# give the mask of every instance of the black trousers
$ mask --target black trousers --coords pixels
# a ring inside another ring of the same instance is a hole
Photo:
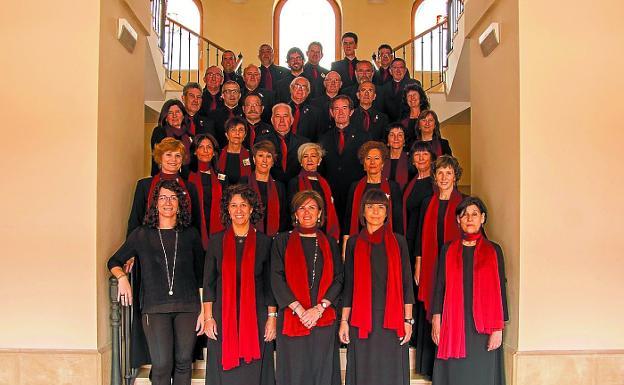
[[[193,350],[196,338],[196,333],[195,329],[198,313],[152,313],[142,315],[142,323],[147,341],[152,363],[151,375],[152,385],[191,385],[191,380]]]

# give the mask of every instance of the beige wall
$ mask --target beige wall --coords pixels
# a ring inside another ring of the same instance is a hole
[[[442,123],[440,129],[441,129],[442,137],[448,140],[454,155],[458,159],[463,170],[462,176],[459,182],[459,186],[465,186],[469,187],[471,183],[471,143],[470,108]]]

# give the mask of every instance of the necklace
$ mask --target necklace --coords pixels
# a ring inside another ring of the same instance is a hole
[[[173,267],[171,276],[170,278],[167,256],[162,237],[160,227],[158,231],[160,241],[164,256],[166,267],[166,271],[169,291],[168,292],[169,296],[173,295],[173,289],[175,274],[175,270],[177,254],[178,244],[178,233],[179,232],[175,231],[176,238],[175,239],[174,253],[173,262]]]
[[[318,254],[318,237],[315,237],[315,247],[313,263],[312,279],[311,282],[309,289],[311,290],[314,285],[315,279],[316,269],[316,265]]]

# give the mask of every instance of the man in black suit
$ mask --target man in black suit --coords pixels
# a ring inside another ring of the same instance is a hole
[[[360,84],[356,95],[359,101],[359,105],[354,111],[352,118],[357,127],[361,127],[363,131],[367,132],[370,136],[370,140],[381,141],[385,141],[385,131],[389,121],[388,116],[374,107],[374,102],[376,98],[376,86],[370,81],[365,81]]]
[[[324,132],[328,130],[332,121],[329,110],[331,100],[336,96],[337,96],[342,85],[340,75],[335,71],[330,71],[325,77],[323,84],[325,92],[321,95],[311,100],[311,104],[315,106],[319,111],[321,132]]]
[[[359,101],[356,94],[358,93],[359,85],[363,82],[368,81],[372,81],[374,74],[374,69],[373,65],[370,61],[364,60],[360,60],[356,65],[356,78],[357,82],[349,87],[343,87],[341,93],[345,94],[353,100],[355,108],[359,105]],[[376,108],[380,108],[383,107],[383,95],[378,94],[376,99],[374,103]]]
[[[271,120],[273,128],[268,134],[257,137],[255,141],[265,140],[269,140],[275,145],[278,156],[275,160],[274,165],[271,169],[271,174],[274,179],[280,181],[286,186],[291,179],[299,174],[301,167],[298,158],[297,151],[302,144],[308,142],[308,140],[291,132],[290,129],[293,119],[291,108],[288,104],[282,103],[278,103],[273,107]]]
[[[259,88],[266,89],[275,92],[277,84],[284,76],[288,71],[288,69],[274,64],[274,52],[272,47],[268,44],[262,44],[259,48],[258,56],[260,63],[261,78]]]
[[[338,216],[341,220],[344,216],[349,188],[354,181],[361,179],[364,175],[364,170],[358,159],[357,153],[361,145],[369,140],[369,135],[351,121],[351,116],[353,112],[353,103],[347,95],[338,95],[331,101],[331,114],[335,122],[331,130],[322,135],[319,142],[326,152],[319,170],[328,181],[331,187],[334,198],[334,202]]]
[[[293,120],[291,127],[292,132],[313,142],[316,142],[321,133],[320,111],[307,100],[310,92],[310,84],[309,80],[302,76],[294,78],[290,85],[290,100],[288,104],[292,108]]]
[[[251,149],[257,138],[260,136],[268,134],[272,129],[271,125],[261,120],[261,116],[263,113],[264,107],[262,103],[262,99],[260,95],[256,93],[248,93],[243,99],[243,105],[242,107],[247,128],[247,134],[243,143],[246,148]]]
[[[210,133],[209,134],[214,135],[214,122],[206,117],[201,115],[199,112],[202,102],[202,93],[201,86],[195,82],[189,82],[184,87],[182,93],[182,101],[189,115],[191,125],[190,130],[193,135]]]
[[[383,110],[392,122],[400,120],[402,116],[408,109],[403,96],[405,86],[416,83],[420,86],[420,82],[405,76],[407,72],[406,62],[400,58],[396,58],[392,60],[390,67],[390,72],[392,76],[392,80],[381,87],[384,100],[383,102],[384,106]]]
[[[225,82],[222,87],[222,92],[223,106],[214,111],[210,116],[215,121],[215,136],[221,149],[228,143],[225,135],[225,122],[229,119],[235,117],[242,117],[242,109],[239,104],[240,98],[241,98],[240,87],[237,82],[229,80]]]
[[[223,83],[223,71],[218,67],[213,65],[207,68],[203,79],[205,84],[205,87],[203,91],[200,112],[203,116],[208,116],[223,105],[223,101],[221,97],[221,87]]]
[[[253,64],[249,64],[243,71],[244,86],[241,94],[242,98],[251,93],[255,93],[260,95],[264,109],[261,117],[264,122],[270,122],[271,110],[275,102],[275,93],[272,91],[264,89],[259,87],[261,75],[259,68]]]
[[[323,56],[323,48],[320,42],[315,41],[309,44],[307,52],[306,52],[308,60],[303,68],[303,76],[309,80],[311,84],[310,98],[315,98],[323,94],[324,89],[323,84],[324,79],[329,70],[322,67],[319,64]]]
[[[244,84],[242,77],[235,72],[237,63],[236,56],[232,50],[227,50],[222,53],[221,60],[221,65],[223,69],[224,82],[229,81],[234,81],[238,83],[241,88],[245,85]]]
[[[356,82],[355,73],[355,67],[358,61],[356,57],[356,51],[358,42],[358,38],[356,34],[352,32],[347,32],[341,37],[342,45],[345,58],[339,61],[333,62],[331,66],[331,70],[335,70],[340,74],[342,81],[344,87],[350,86]]]
[[[277,83],[276,94],[276,101],[280,103],[288,103],[290,100],[290,86],[292,81],[297,77],[302,75],[305,58],[303,52],[297,47],[291,47],[287,53],[287,62],[290,72],[286,73],[282,79]]]
[[[379,64],[379,68],[375,72],[373,79],[374,85],[380,86],[390,81],[391,81],[392,77],[390,73],[390,65],[393,59],[394,59],[394,55],[391,46],[387,44],[381,44],[378,49],[377,54],[377,61]]]

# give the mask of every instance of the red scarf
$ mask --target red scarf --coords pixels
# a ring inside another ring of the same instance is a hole
[[[309,172],[302,170],[298,177],[298,187],[299,191],[308,190],[312,190],[312,185],[308,176],[316,177],[323,192],[323,199],[325,203],[326,213],[326,232],[328,235],[336,240],[340,240],[340,228],[338,219],[333,201],[332,193],[328,182],[316,172]]]
[[[267,184],[267,206],[265,209],[265,215],[267,223],[267,229],[264,228],[264,220],[257,223],[258,230],[272,237],[279,231],[280,219],[280,199],[275,182],[270,175]],[[261,195],[257,180],[254,172],[248,178],[248,185],[258,194],[258,198],[261,199]]]
[[[441,141],[437,138],[434,137],[432,140],[427,142],[428,143],[430,143],[430,145],[433,151],[436,153],[437,157],[439,157],[444,154],[442,154]]]
[[[367,178],[365,175],[358,183],[354,192],[350,222],[349,236],[351,236],[359,233],[359,217],[360,205],[361,199],[365,191],[367,183]],[[390,196],[390,186],[388,181],[386,178],[382,178],[380,189],[388,195],[390,203],[389,208],[387,214],[387,221],[392,231],[392,200]]]
[[[482,334],[488,334],[504,328],[504,321],[501,290],[496,251],[492,243],[479,233],[468,239],[477,240],[474,253],[473,276],[473,314],[476,330]],[[463,269],[463,248],[462,241],[458,239],[450,243],[446,256],[446,266],[445,271],[446,283],[439,345],[437,357],[441,359],[466,357],[465,340],[464,306]]]
[[[295,229],[291,233],[286,248],[284,258],[286,281],[296,299],[305,310],[312,306],[309,289],[308,271],[299,230]],[[333,280],[334,271],[333,260],[333,256],[328,239],[322,232],[317,230],[316,233],[320,250],[323,260],[323,271],[320,280],[318,295],[316,301],[317,304],[323,299]],[[282,333],[290,337],[304,336],[310,334],[310,330],[305,327],[289,308],[284,311],[284,323]],[[336,317],[335,311],[332,307],[327,307],[315,326],[319,327],[323,327],[331,325]]]
[[[229,227],[226,231],[223,238],[222,281],[222,331],[223,335],[222,350],[222,365],[224,370],[229,370],[239,366],[241,358],[247,363],[261,358],[259,343],[256,307],[255,274],[256,234],[254,228],[250,227],[244,246],[240,274],[240,315],[237,316],[237,270],[236,243],[233,228]]]
[[[438,244],[438,233],[437,235],[438,223],[439,191],[435,191],[431,199],[424,218],[422,230],[421,270],[419,283],[418,298],[423,303],[429,317],[430,304],[432,300],[434,281],[434,271],[437,264],[437,259],[439,251]],[[443,244],[460,238],[461,236],[455,214],[455,209],[462,199],[461,195],[458,190],[454,189],[451,194],[447,207],[444,219],[444,237]]]
[[[250,155],[248,150],[242,147],[240,153],[238,154],[239,158],[239,173],[240,177],[248,177],[251,173],[251,168]],[[218,162],[217,166],[220,172],[225,173],[226,169],[227,157],[227,152],[228,146],[225,146],[221,152],[219,156]],[[244,160],[246,160],[250,163],[247,165],[243,164]]]
[[[397,239],[389,226],[385,225],[370,235],[366,228],[362,229],[356,241],[354,259],[354,276],[353,299],[351,317],[351,324],[359,329],[359,338],[366,339],[372,330],[372,278],[370,257],[372,245],[384,242],[387,265],[386,295],[383,328],[391,330],[395,330],[398,337],[403,337],[405,333],[404,326],[404,308],[401,254]]]
[[[200,212],[201,222],[201,231],[202,243],[205,251],[207,249],[208,239],[215,233],[223,230],[224,228],[220,219],[220,203],[222,195],[222,186],[216,174],[216,171],[212,170],[210,163],[203,162],[199,162],[199,172],[192,172],[189,176],[189,181],[194,184],[197,190],[200,204],[198,208]],[[204,209],[204,193],[201,175],[201,171],[207,171],[210,170],[211,190],[210,219],[210,227],[207,228],[206,218]]]
[[[147,204],[148,210],[146,210],[146,216],[153,199],[153,192],[157,184],[162,180],[175,180],[181,186],[184,191],[184,193],[189,205],[189,210],[192,210],[190,195],[183,179],[177,174],[165,174],[161,172],[152,177],[152,179],[148,194],[148,199]]]
[[[395,180],[400,186],[402,190],[408,182],[408,166],[407,155],[403,150],[398,160],[396,172],[394,181]],[[390,180],[391,166],[391,161],[389,158],[384,164],[382,172],[383,177]]]

